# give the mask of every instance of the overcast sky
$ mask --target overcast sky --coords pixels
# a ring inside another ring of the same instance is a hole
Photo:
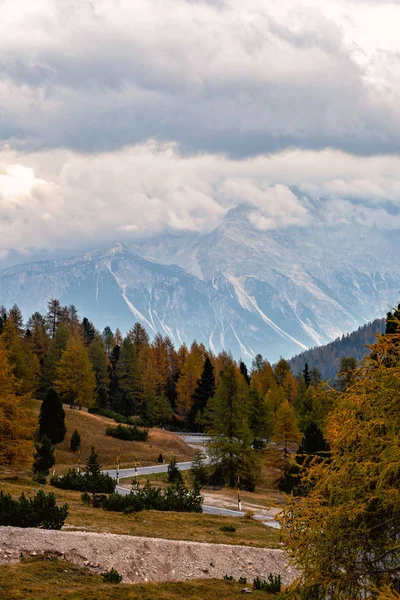
[[[380,227],[397,228],[396,207],[400,202],[399,153],[400,121],[399,1],[367,0],[62,0],[0,0],[0,257],[9,251],[59,247],[73,248],[166,231],[206,231],[218,224],[230,207],[243,202],[254,205],[257,225],[262,229],[307,224],[307,198],[326,196],[336,207],[337,218],[350,219],[355,202]]]

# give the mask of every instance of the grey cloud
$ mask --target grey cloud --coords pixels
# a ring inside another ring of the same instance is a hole
[[[6,34],[0,42],[0,101],[1,105],[0,138],[25,148],[66,147],[89,151],[116,149],[152,138],[161,141],[177,141],[185,151],[223,152],[232,156],[243,156],[275,151],[294,146],[317,149],[329,146],[364,155],[397,151],[400,131],[400,117],[396,108],[397,89],[391,97],[366,81],[362,67],[354,61],[351,49],[344,43],[342,27],[316,7],[306,9],[301,2],[287,2],[294,7],[289,20],[276,13],[274,2],[250,0],[241,10],[235,2],[185,2],[181,0],[118,2],[113,0],[52,3],[42,0],[23,17],[23,0],[6,0],[0,10],[0,18],[4,16]]]

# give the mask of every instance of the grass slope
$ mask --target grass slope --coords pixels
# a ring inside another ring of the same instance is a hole
[[[100,461],[104,468],[115,468],[116,456],[120,448],[121,468],[132,467],[136,458],[138,466],[155,465],[161,451],[168,462],[173,454],[178,461],[189,461],[195,456],[195,450],[187,445],[181,438],[170,432],[155,428],[149,429],[149,439],[144,442],[135,442],[119,440],[106,435],[106,427],[110,426],[117,426],[113,420],[97,415],[91,414],[84,410],[72,410],[65,404],[66,421],[67,433],[63,442],[55,446],[56,466],[57,472],[62,473],[68,468],[77,464],[77,454],[70,451],[70,440],[73,432],[76,428],[80,434],[82,446],[81,451],[81,462],[84,463],[93,445],[99,453]],[[38,416],[41,404],[38,400],[35,404],[35,410]]]
[[[137,513],[125,514],[105,511],[101,509],[94,509],[83,504],[80,498],[80,493],[53,488],[49,485],[41,486],[24,477],[16,480],[4,478],[0,480],[0,489],[17,497],[23,492],[28,496],[35,494],[38,489],[55,492],[58,504],[68,503],[70,512],[66,522],[66,526],[88,531],[162,538],[166,539],[242,545],[257,547],[280,548],[279,532],[252,519],[224,517],[194,513],[183,513],[152,511],[144,511]],[[236,528],[236,532],[222,532],[220,527],[230,525]]]
[[[92,574],[88,570],[76,566],[66,561],[48,557],[41,557],[33,559],[25,560],[18,564],[11,566],[0,565],[0,591],[1,597],[10,600],[80,600],[118,600],[122,599],[135,600],[170,600],[180,598],[184,598],[188,600],[213,600],[217,597],[227,600],[237,599],[244,585],[234,582],[215,580],[201,580],[188,582],[124,585],[123,583],[116,585],[104,583],[100,575]],[[256,600],[261,599],[267,600],[273,597],[263,592],[253,592],[252,598]]]

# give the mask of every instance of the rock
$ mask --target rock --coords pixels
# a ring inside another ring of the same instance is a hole
[[[250,588],[246,587],[241,589],[241,593],[247,594],[251,594],[252,592],[252,590]]]

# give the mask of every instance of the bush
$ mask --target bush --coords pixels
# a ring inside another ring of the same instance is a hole
[[[232,533],[236,531],[236,527],[228,525],[220,527],[220,531],[223,532],[232,532]]]
[[[159,457],[158,455],[157,462],[160,463],[164,463],[164,458],[162,453],[160,451]]]
[[[49,475],[49,469],[55,464],[54,449],[51,442],[50,438],[45,435],[44,434],[40,441],[35,443],[35,447],[34,460],[32,469],[34,474],[42,479]]]
[[[107,474],[101,473],[96,475],[92,475],[88,473],[79,473],[74,469],[69,469],[65,476],[54,475],[50,480],[51,485],[58,488],[63,489],[85,492],[98,493],[111,493],[115,491],[116,484],[116,480]]]
[[[103,572],[102,575],[104,582],[116,584],[120,583],[122,581],[122,577],[116,569],[112,568],[111,570]]]
[[[79,432],[75,429],[71,437],[70,446],[70,450],[74,452],[81,448],[81,440]]]
[[[253,586],[254,590],[260,590],[265,591],[271,593],[279,593],[281,590],[281,575],[274,576],[271,572],[268,577],[268,581],[265,580],[261,581],[258,577],[253,580]]]
[[[138,427],[152,427],[151,423],[141,418],[136,418],[128,417],[119,413],[117,413],[109,409],[102,408],[96,407],[92,407],[88,409],[89,413],[93,414],[97,414],[114,420],[115,422],[130,425],[135,425]]]
[[[164,490],[158,487],[153,487],[147,482],[145,486],[136,490],[125,496],[113,493],[103,502],[103,509],[110,511],[130,513],[145,510],[174,511],[179,512],[202,512],[202,508],[203,498],[200,494],[197,486],[192,490],[187,490],[181,481]]]
[[[56,504],[56,496],[51,491],[48,495],[41,489],[34,498],[27,499],[23,492],[18,500],[14,500],[11,495],[0,492],[0,525],[5,526],[28,527],[39,527],[45,529],[61,529],[68,515],[68,505],[65,504],[59,508]]]
[[[183,481],[182,474],[180,470],[177,466],[177,462],[175,457],[172,457],[168,466],[168,482],[171,483],[183,483]]]
[[[125,427],[120,424],[116,427],[108,427],[105,434],[122,440],[133,441],[143,441],[147,440],[148,436],[148,430],[141,430],[135,425],[132,427]]]

